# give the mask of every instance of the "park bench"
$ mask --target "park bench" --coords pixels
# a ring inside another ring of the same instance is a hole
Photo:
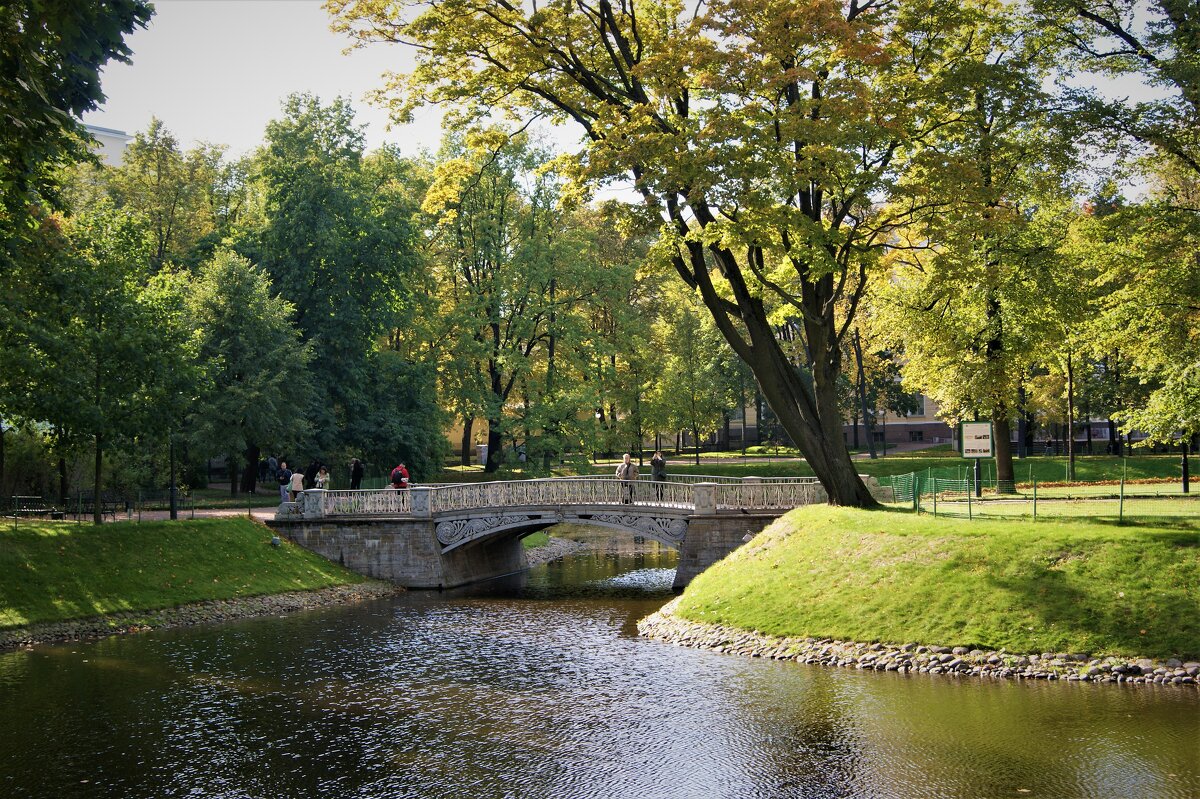
[[[40,496],[13,496],[10,500],[10,515],[17,516],[37,517],[46,516],[61,518],[62,514]]]
[[[101,493],[98,502],[93,493],[82,493],[77,496],[75,503],[69,503],[68,513],[83,517],[94,515],[98,505],[101,516],[108,516],[115,520],[117,512],[128,508],[128,503],[116,495],[107,493]]]

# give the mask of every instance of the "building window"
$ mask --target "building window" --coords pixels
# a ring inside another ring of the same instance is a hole
[[[872,431],[872,441],[875,443],[884,443],[884,435],[882,431]]]
[[[924,431],[918,430],[909,431],[909,442],[918,442],[924,440]]]
[[[926,398],[921,392],[916,392],[910,395],[912,409],[914,410],[904,415],[910,417],[924,417],[926,412],[925,402]]]

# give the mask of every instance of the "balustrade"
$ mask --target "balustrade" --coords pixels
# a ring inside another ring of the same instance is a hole
[[[715,485],[715,503],[718,510],[744,509],[765,510],[788,510],[803,505],[827,502],[827,495],[824,488],[816,481],[807,483],[773,482],[749,482],[739,485]]]
[[[381,490],[330,490],[305,492],[306,498],[319,503],[320,515],[328,516],[398,514],[408,514],[412,511],[410,490],[383,489]]]
[[[783,510],[826,501],[825,489],[813,478],[758,479],[718,478],[703,480],[693,475],[680,475],[663,482],[642,479],[627,482],[608,476],[573,477],[422,486],[407,490],[314,490],[303,492],[295,510],[306,517],[380,515],[428,516],[450,512],[518,507],[599,506],[633,505],[651,510],[655,508],[688,510],[697,509],[702,513],[720,510]]]

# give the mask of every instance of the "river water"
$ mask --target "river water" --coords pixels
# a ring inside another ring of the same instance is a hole
[[[1032,684],[842,670],[725,656],[637,639],[635,622],[669,600],[674,553],[582,555],[532,570],[523,587],[510,583],[481,594],[416,593],[357,606],[0,654],[0,797],[512,797],[516,798],[909,797],[1200,797],[1200,703],[1194,690],[1070,684]]]

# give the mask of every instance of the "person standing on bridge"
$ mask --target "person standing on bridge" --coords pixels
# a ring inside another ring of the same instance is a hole
[[[357,458],[353,458],[351,462],[350,477],[350,490],[359,490],[364,473],[364,468],[362,462]]]
[[[618,465],[615,476],[622,481],[622,504],[631,504],[633,501],[634,482],[638,479],[639,473],[637,465],[632,462],[630,453],[624,454],[622,463]]]
[[[391,472],[391,482],[392,488],[399,490],[407,489],[409,487],[410,475],[403,461]]]
[[[656,497],[659,501],[663,501],[664,492],[664,488],[662,484],[666,479],[666,461],[661,451],[656,451],[653,455],[650,462],[652,469],[652,480],[656,483],[655,488]]]
[[[291,501],[295,502],[299,494],[305,490],[305,474],[298,470],[291,473],[290,478],[290,483]]]

